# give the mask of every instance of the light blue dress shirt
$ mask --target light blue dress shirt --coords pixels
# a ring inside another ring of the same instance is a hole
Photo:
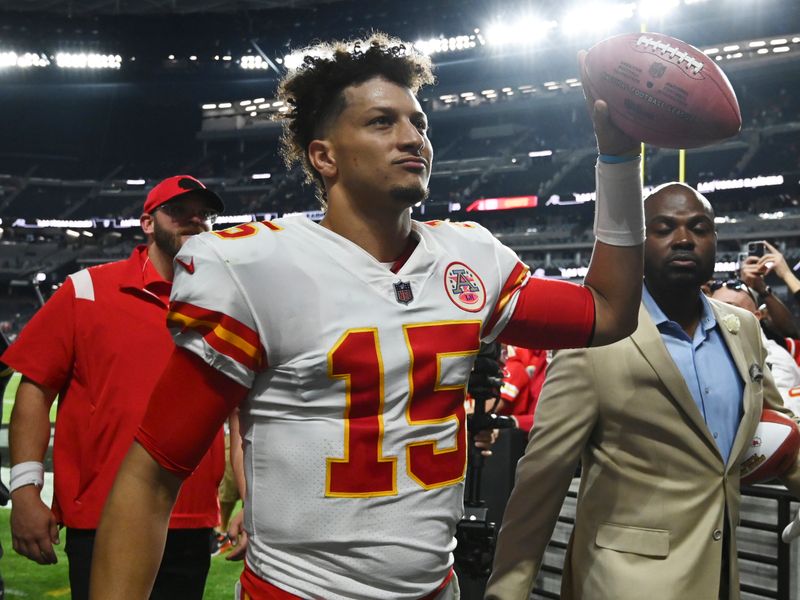
[[[668,351],[681,373],[694,400],[709,430],[716,442],[723,459],[726,464],[742,417],[744,384],[726,344],[708,300],[701,294],[702,311],[700,322],[691,339],[679,324],[668,319],[644,285],[642,300],[655,324]]]

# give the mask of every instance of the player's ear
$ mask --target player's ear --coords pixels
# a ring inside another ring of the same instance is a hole
[[[313,140],[309,143],[308,150],[309,162],[320,174],[324,178],[330,179],[336,176],[338,170],[332,146],[327,140]]]
[[[153,234],[154,230],[154,218],[152,214],[147,213],[143,213],[140,217],[140,224],[144,233],[147,234]]]

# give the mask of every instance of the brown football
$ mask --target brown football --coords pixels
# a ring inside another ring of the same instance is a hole
[[[655,146],[670,148],[691,148],[707,145],[738,134],[741,127],[741,115],[736,96],[726,76],[713,60],[698,49],[673,37],[656,33],[635,33],[615,36],[599,42],[589,50],[585,58],[584,84],[594,97],[607,102],[611,119],[620,129],[633,138]]]

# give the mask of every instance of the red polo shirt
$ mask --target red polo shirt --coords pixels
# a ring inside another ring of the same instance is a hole
[[[119,467],[144,416],[150,395],[175,346],[165,323],[171,283],[162,279],[149,261],[146,246],[138,246],[128,259],[95,267],[73,274],[26,326],[15,343],[0,357],[2,361],[37,383],[59,391],[59,397],[54,444],[55,495],[53,509],[59,521],[68,527],[93,529],[98,526],[102,509]],[[219,520],[217,490],[224,468],[224,441],[221,431],[194,473],[184,483],[172,514],[170,528],[199,528],[216,526]]]

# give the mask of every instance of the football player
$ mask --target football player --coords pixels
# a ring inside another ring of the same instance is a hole
[[[548,348],[607,344],[630,334],[635,327],[642,277],[643,216],[637,143],[609,124],[605,103],[591,104],[599,148],[596,234],[598,239],[585,285],[534,279],[517,256],[476,223],[414,222],[409,209],[427,197],[433,157],[427,118],[415,94],[433,80],[429,59],[399,40],[378,33],[360,42],[324,44],[309,50],[302,65],[283,79],[279,95],[288,105],[283,142],[288,163],[300,162],[317,189],[327,213],[319,225],[303,217],[289,217],[212,232],[186,244],[178,256],[169,318],[177,348],[153,396],[151,406],[107,504],[94,561],[93,598],[147,598],[173,497],[224,419],[238,405],[241,410],[247,488],[245,526],[250,538],[242,584],[242,598],[453,598],[458,592],[452,569],[455,527],[460,520],[467,447],[464,401],[469,372],[482,340]]]

